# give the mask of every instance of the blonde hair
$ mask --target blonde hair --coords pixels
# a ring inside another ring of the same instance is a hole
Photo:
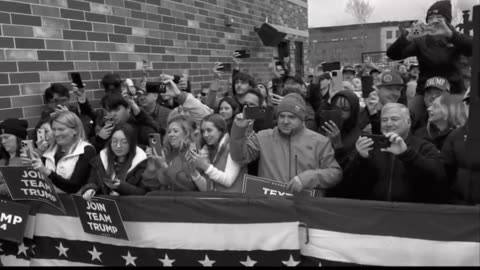
[[[179,115],[175,117],[174,117],[168,121],[167,129],[172,123],[178,123],[180,126],[185,136],[180,145],[180,151],[187,149],[188,149],[189,145],[191,142],[195,142],[194,135],[196,128],[197,130],[197,125],[196,123],[191,117],[183,115]],[[171,153],[173,150],[173,148],[168,141],[168,131],[164,139],[164,146],[167,151],[167,153]]]
[[[79,118],[75,113],[68,111],[61,111],[63,112],[55,113],[51,118],[50,123],[52,126],[54,122],[57,122],[66,126],[76,131],[76,135],[75,140],[73,144],[73,147],[69,151],[73,151],[78,143],[82,141],[86,141],[87,140],[85,131],[83,125],[83,124]],[[55,143],[52,147],[56,146],[56,141]]]
[[[448,94],[448,93],[438,97],[438,98],[442,106],[447,113],[447,127],[450,129],[461,127],[465,125],[467,121],[467,114],[465,106],[463,104],[463,96],[458,94]],[[430,121],[427,125],[427,131],[430,136],[431,125]]]

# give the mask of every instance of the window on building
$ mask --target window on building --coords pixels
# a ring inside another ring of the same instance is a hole
[[[387,39],[391,39],[392,37],[392,31],[387,31],[386,34]]]
[[[396,32],[396,38],[399,38],[400,36],[400,32],[398,29]]]

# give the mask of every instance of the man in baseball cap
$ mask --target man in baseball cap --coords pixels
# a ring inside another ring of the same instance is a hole
[[[345,66],[342,71],[343,76],[343,80],[346,81],[351,82],[354,78],[357,72],[355,68],[353,66],[349,65],[347,66]]]
[[[424,100],[426,108],[430,107],[434,100],[444,94],[450,92],[450,84],[447,79],[440,77],[434,77],[427,80],[425,86]]]
[[[387,70],[379,75],[379,79],[380,83],[376,86],[378,90],[371,93],[369,97],[365,101],[366,106],[364,110],[361,111],[360,126],[363,130],[370,123],[372,127],[371,129],[373,134],[381,134],[381,125],[380,112],[384,105],[391,103],[398,103],[402,92],[406,86],[401,76],[398,72]]]
[[[167,129],[167,122],[168,116],[171,111],[169,108],[159,105],[157,102],[160,94],[165,92],[165,85],[159,82],[146,82],[145,89],[137,88],[138,102],[140,106],[146,113],[152,117],[154,121],[158,123],[162,131]]]

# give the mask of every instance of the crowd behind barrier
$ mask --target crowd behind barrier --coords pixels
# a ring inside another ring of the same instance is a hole
[[[400,62],[397,66],[383,70],[372,65],[351,66],[347,63],[321,63],[307,79],[289,69],[288,58],[275,62],[272,80],[260,83],[253,76],[242,71],[242,55],[235,51],[232,56],[231,79],[227,82],[221,80],[222,76],[230,73],[229,64],[215,63],[212,68],[213,82],[202,87],[197,97],[187,75],[162,74],[156,78],[149,78],[146,73],[142,80],[134,81],[114,73],[105,75],[100,82],[105,91],[98,110],[92,107],[79,73],[71,73],[72,82],[70,88],[54,82],[44,92],[45,107],[32,138],[27,139],[28,122],[21,119],[6,119],[0,123],[0,166],[31,166],[52,183],[56,193],[63,195],[78,195],[89,202],[99,196],[113,196],[118,200],[129,200],[129,196],[143,196],[156,192],[199,192],[198,197],[214,191],[218,195],[242,192],[243,177],[248,174],[271,180],[283,185],[289,193],[298,194],[306,190],[315,190],[316,196],[357,200],[360,205],[370,205],[368,201],[408,203],[433,204],[424,209],[458,209],[439,205],[474,205],[480,203],[480,161],[468,159],[467,146],[470,104],[479,97],[470,96],[471,75],[461,58],[472,56],[472,38],[459,32],[451,25],[452,9],[450,1],[438,1],[429,8],[426,17],[428,33],[413,33],[410,29],[400,26],[400,36],[387,52],[387,57]],[[352,263],[380,265],[403,265],[402,260],[375,261],[367,255]],[[447,265],[479,264],[471,257],[457,261],[443,256],[434,256]],[[436,264],[426,258],[432,255],[425,252],[425,260],[410,260],[411,265]],[[0,196],[10,196],[4,179],[0,178]],[[345,257],[332,253],[322,259],[347,262]],[[316,254],[327,254],[325,247],[318,246],[305,249]],[[299,261],[297,254],[278,260],[290,264]],[[408,66],[400,60],[415,56],[419,63]],[[478,249],[478,241],[469,237],[458,251],[474,242],[473,247]],[[329,200],[317,198],[319,210]],[[42,220],[43,215],[35,215],[33,225]],[[74,104],[69,104],[71,92],[78,101]],[[253,264],[253,257],[246,257],[244,263]],[[346,211],[344,223],[354,213]],[[133,255],[129,252],[126,261],[132,263]],[[455,257],[470,256],[469,250]],[[323,238],[322,227],[315,237]],[[437,226],[425,219],[425,226]],[[203,262],[211,263],[211,258],[205,257]],[[405,260],[413,255],[404,252]],[[422,240],[437,241],[430,236]],[[456,239],[456,235],[439,241]],[[23,247],[17,252],[26,254]],[[384,253],[386,259],[394,255]],[[144,204],[136,197],[135,203]],[[42,261],[41,266],[53,261]]]

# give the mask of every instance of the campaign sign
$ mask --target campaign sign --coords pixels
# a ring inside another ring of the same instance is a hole
[[[107,199],[94,197],[92,201],[88,201],[77,195],[73,195],[72,198],[83,228],[85,233],[119,239],[129,240],[117,205],[115,201]]]
[[[0,201],[0,239],[14,242],[19,244],[23,242],[24,234],[26,227],[29,214],[30,206],[20,204],[7,201]]]
[[[279,197],[288,196],[295,196],[292,194],[287,192],[287,184],[272,180],[264,178],[257,177],[249,175],[244,176],[243,184],[242,193],[246,194],[245,193],[253,195],[258,195],[281,196]],[[304,189],[299,193],[294,195],[296,196],[311,197],[315,197],[315,190],[308,189]]]
[[[31,167],[0,167],[0,172],[2,173],[8,188],[10,194],[13,200],[30,200],[42,202],[49,204],[60,210],[65,214],[66,212],[64,207],[53,185],[49,180],[44,178],[41,173]]]

